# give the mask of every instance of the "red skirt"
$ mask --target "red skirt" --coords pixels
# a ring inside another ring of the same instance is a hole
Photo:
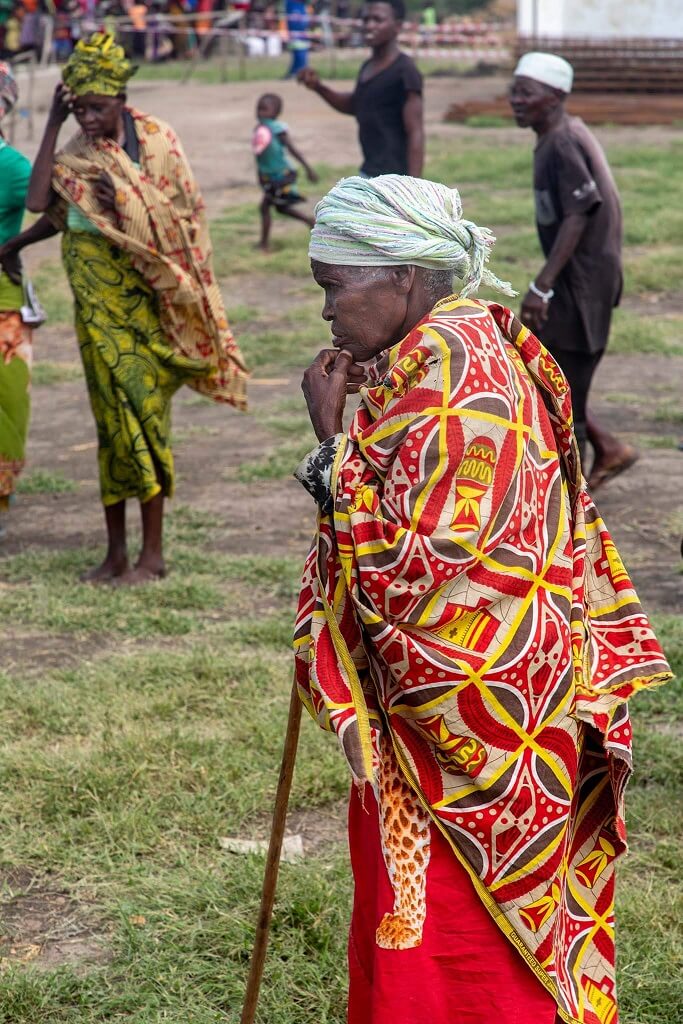
[[[379,948],[375,933],[385,914],[393,912],[394,898],[382,850],[377,804],[369,786],[365,786],[364,804],[353,786],[349,810],[349,840],[355,891],[349,942],[349,1024],[556,1024],[556,1004],[491,918],[478,896],[470,879],[440,831],[431,824],[429,864],[427,868],[425,896],[426,912],[420,945],[405,949]]]

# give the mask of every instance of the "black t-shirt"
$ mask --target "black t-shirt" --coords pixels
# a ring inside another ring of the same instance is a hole
[[[408,174],[407,136],[403,119],[403,112],[409,93],[422,93],[422,77],[413,60],[401,52],[391,65],[362,82],[363,73],[369,61],[362,66],[352,98],[353,112],[359,127],[359,140],[365,158],[360,171],[370,177],[388,173]]]
[[[550,304],[548,322],[540,337],[550,348],[597,353],[607,345],[612,308],[619,302],[622,285],[622,218],[619,197],[605,154],[596,139],[579,118],[566,116],[553,131],[540,138],[534,154],[534,184],[537,230],[546,257],[552,248],[564,218],[575,213],[588,215],[587,224],[575,251],[556,281],[555,295]]]

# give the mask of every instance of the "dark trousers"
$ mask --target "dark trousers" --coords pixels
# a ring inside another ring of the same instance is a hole
[[[551,353],[561,368],[570,385],[575,432],[581,455],[582,464],[585,464],[587,435],[586,412],[589,392],[593,376],[605,350],[596,353],[550,349]]]

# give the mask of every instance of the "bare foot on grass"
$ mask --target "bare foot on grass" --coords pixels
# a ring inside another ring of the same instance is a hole
[[[151,565],[139,563],[132,568],[128,569],[121,575],[111,582],[117,587],[132,586],[136,586],[151,582],[155,582],[163,579],[166,575],[166,565],[162,562]]]
[[[98,566],[87,571],[80,576],[80,581],[86,583],[95,585],[108,583],[115,579],[120,577],[128,571],[129,567],[127,556],[121,556],[117,557],[107,556],[103,562]]]

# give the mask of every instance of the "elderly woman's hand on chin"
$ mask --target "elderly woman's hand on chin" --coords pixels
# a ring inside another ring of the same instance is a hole
[[[353,362],[353,356],[347,350],[323,349],[304,373],[302,387],[312,425],[319,442],[343,431],[342,420],[347,394],[357,392],[367,375],[364,367]]]

